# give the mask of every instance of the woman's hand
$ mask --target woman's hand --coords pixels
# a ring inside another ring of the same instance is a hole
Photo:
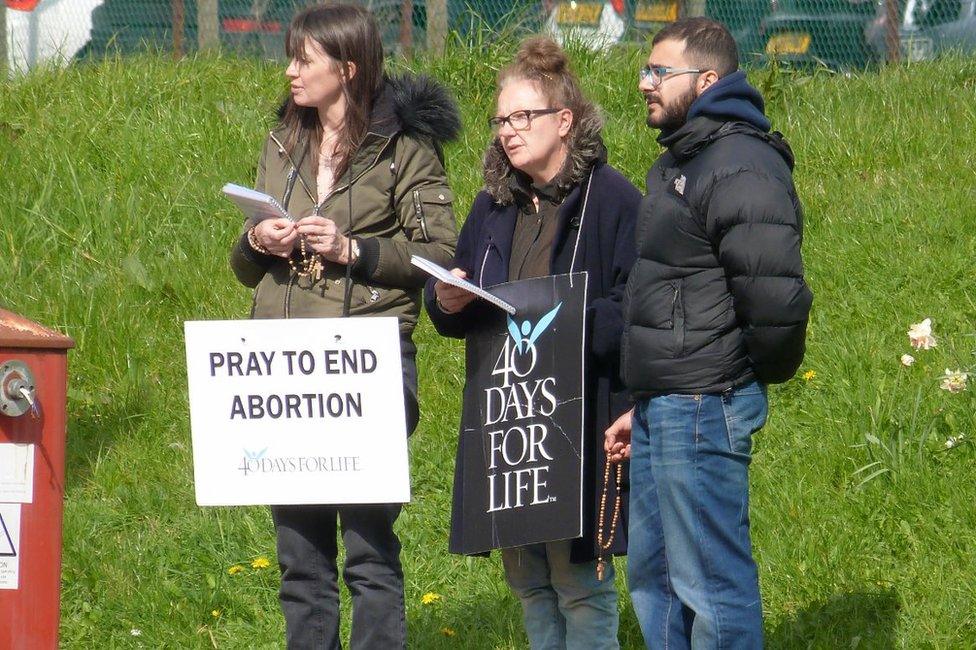
[[[270,254],[286,258],[290,256],[298,237],[294,223],[283,218],[265,219],[252,228],[254,240]]]
[[[471,302],[477,297],[467,290],[448,284],[442,281],[437,281],[434,286],[434,290],[436,298],[436,302],[441,311],[447,314],[453,314],[461,311]],[[461,278],[466,278],[466,273],[459,268],[452,268],[451,273],[455,276]]]
[[[605,432],[605,450],[609,455],[610,462],[617,463],[630,458],[631,450],[631,441],[632,421],[634,410],[632,409],[622,415],[615,421],[610,426]]]
[[[296,226],[298,234],[305,236],[311,249],[330,261],[342,264],[349,264],[349,239],[340,233],[334,221],[330,219],[318,216],[308,216],[297,222]],[[351,261],[355,262],[355,254]]]

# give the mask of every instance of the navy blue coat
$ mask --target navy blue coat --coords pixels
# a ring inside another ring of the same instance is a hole
[[[637,255],[634,230],[641,194],[621,173],[603,162],[596,162],[591,176],[572,189],[558,209],[559,228],[553,244],[551,259],[551,274],[588,271],[586,327],[588,340],[584,456],[588,460],[584,469],[584,535],[573,543],[572,561],[581,562],[596,558],[596,526],[605,468],[604,431],[608,425],[631,406],[619,378],[620,341],[623,329],[622,300],[628,275]],[[509,281],[509,262],[518,207],[499,204],[483,190],[477,197],[461,230],[453,266],[463,269],[471,281],[485,288]],[[458,314],[445,314],[436,305],[432,278],[426,285],[425,298],[428,312],[437,331],[447,337],[464,338],[469,329],[481,322],[486,311],[495,308],[477,299]],[[626,550],[626,491],[625,487],[621,515],[612,550],[617,555]],[[613,505],[612,484],[606,514],[608,527]],[[570,269],[577,245],[576,262]]]

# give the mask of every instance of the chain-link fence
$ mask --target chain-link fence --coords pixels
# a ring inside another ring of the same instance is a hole
[[[951,50],[976,51],[976,0],[362,0],[378,17],[387,50],[406,53],[423,47],[437,52],[450,37],[477,39],[521,31],[550,33],[560,40],[572,38],[593,49],[606,49],[625,42],[642,42],[665,24],[682,16],[705,15],[724,22],[736,37],[744,63],[760,63],[773,59],[797,65],[824,65],[837,69],[864,68],[883,61],[929,59]],[[282,59],[284,34],[292,13],[312,0],[3,0],[6,9],[0,10],[0,33],[7,36],[0,45],[0,66],[23,71],[44,60],[96,57],[112,52],[128,53],[147,48],[170,50],[179,54],[213,47],[248,55]]]

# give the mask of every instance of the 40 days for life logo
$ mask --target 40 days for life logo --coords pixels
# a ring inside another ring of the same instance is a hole
[[[538,418],[551,418],[557,407],[556,376],[534,376],[539,357],[536,343],[554,321],[563,304],[559,303],[535,324],[526,319],[519,325],[511,317],[507,317],[508,335],[491,372],[492,377],[502,377],[501,386],[490,386],[484,389],[484,424],[489,441],[489,472],[488,477],[489,501],[487,513],[555,501],[548,491],[548,461],[555,460],[546,447],[550,432],[549,423]]]

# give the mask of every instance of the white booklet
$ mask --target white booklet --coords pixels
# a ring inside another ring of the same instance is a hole
[[[294,221],[292,217],[275,198],[267,194],[239,185],[228,183],[222,188],[223,193],[240,208],[250,222],[256,223],[269,218],[283,218]]]
[[[511,305],[478,286],[466,280],[453,275],[450,271],[425,258],[413,255],[410,260],[412,264],[439,280],[465,290],[477,296],[502,309],[512,316],[516,313],[516,309]]]

